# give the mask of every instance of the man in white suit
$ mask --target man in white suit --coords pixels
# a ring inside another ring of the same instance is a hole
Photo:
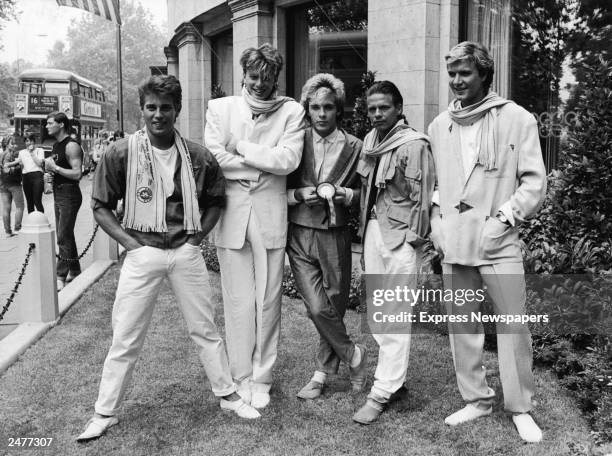
[[[517,226],[534,215],[545,199],[546,175],[539,142],[537,124],[533,116],[523,108],[489,90],[494,72],[493,61],[486,48],[479,43],[464,42],[455,46],[445,58],[450,79],[450,87],[455,96],[448,109],[435,118],[429,129],[437,176],[437,189],[432,200],[431,235],[435,247],[444,254],[443,267],[445,286],[454,290],[474,290],[486,286],[497,315],[525,314],[526,288]],[[529,331],[525,325],[507,325],[497,324],[497,336],[500,378],[504,396],[504,408],[513,415],[512,419],[522,439],[528,442],[540,442],[543,433],[530,415],[535,384],[532,372],[532,349]],[[487,384],[483,359],[484,330],[481,323],[465,317],[465,321],[449,322],[449,334],[459,390],[467,405],[444,420],[447,425],[454,426],[491,414],[495,393]],[[447,305],[448,314],[466,317],[479,310],[479,301]]]
[[[304,131],[304,111],[301,105],[289,98],[276,96],[277,82],[283,61],[277,50],[266,43],[258,48],[248,48],[242,54],[240,60],[244,76],[242,95],[210,100],[206,117],[205,143],[219,163],[227,180],[227,201],[214,235],[220,264],[228,351],[232,376],[238,387],[239,394],[254,407],[263,409],[270,401],[269,393],[272,380],[272,369],[276,359],[280,328],[281,285],[284,265],[284,251],[287,234],[287,211],[286,176],[298,167],[302,155]]]

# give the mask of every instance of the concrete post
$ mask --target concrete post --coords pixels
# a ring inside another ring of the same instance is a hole
[[[57,319],[59,315],[56,278],[55,233],[47,218],[43,213],[35,211],[24,216],[22,227],[19,237],[19,251],[26,253],[31,242],[36,245],[29,262],[27,270],[15,299],[14,303],[20,311],[20,322],[51,322]]]

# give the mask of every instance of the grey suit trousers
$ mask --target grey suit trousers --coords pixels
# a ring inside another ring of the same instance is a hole
[[[351,234],[348,227],[342,227],[326,229],[315,229],[290,223],[288,234],[287,251],[297,288],[303,299],[309,316],[320,334],[320,340],[316,360],[317,370],[330,374],[337,373],[340,361],[350,363],[355,347],[348,335],[343,321],[349,296],[351,276]]]

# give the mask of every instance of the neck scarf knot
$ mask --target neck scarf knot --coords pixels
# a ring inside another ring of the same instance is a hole
[[[266,100],[262,100],[258,99],[253,96],[243,86],[242,91],[242,96],[248,105],[254,115],[267,114],[272,113],[276,111],[286,102],[292,100],[291,98],[283,96],[275,96],[270,99]]]
[[[493,109],[513,102],[499,96],[494,92],[489,92],[481,101],[472,105],[465,107],[461,107],[459,100],[455,99],[449,105],[448,111],[452,121],[462,126],[470,125],[479,120],[483,119],[477,163],[485,167],[486,170],[492,170],[497,168],[497,138],[498,128],[495,115]]]
[[[386,188],[386,181],[392,179],[395,170],[391,168],[391,152],[401,146],[409,142],[421,139],[428,141],[428,137],[424,134],[418,132],[405,123],[404,119],[400,119],[382,141],[378,141],[378,133],[376,129],[371,130],[364,138],[363,148],[365,157],[375,159],[381,156],[381,161],[378,167],[374,183],[379,188]]]

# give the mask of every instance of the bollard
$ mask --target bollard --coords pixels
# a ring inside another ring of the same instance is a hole
[[[117,261],[119,257],[118,252],[118,243],[113,239],[99,226],[93,245],[93,257],[94,261],[102,260],[105,261],[111,260],[112,261]]]
[[[51,322],[57,319],[59,315],[56,278],[55,233],[46,216],[42,212],[35,211],[24,216],[21,231],[19,235],[19,252],[26,252],[30,243],[34,243],[36,246],[14,303],[20,310],[20,322]]]

